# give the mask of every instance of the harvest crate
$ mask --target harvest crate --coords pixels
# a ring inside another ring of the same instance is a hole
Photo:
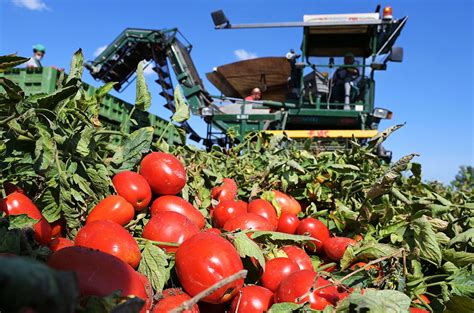
[[[133,125],[127,118],[133,105],[109,94],[104,97],[100,107],[99,117],[102,123],[113,129],[119,129],[125,123],[124,127],[127,132],[131,132],[139,127],[152,126],[155,128],[155,136],[158,137],[164,132],[168,121],[149,113],[136,110],[132,117],[138,122],[138,126]],[[61,72],[51,67],[44,67],[35,69],[19,68],[15,68],[7,72],[0,74],[18,84],[24,90],[26,94],[50,93],[54,91]],[[177,132],[172,129],[168,129],[163,137],[170,144],[185,144],[181,139]],[[84,82],[82,87],[90,94],[94,93],[96,88]],[[116,136],[113,141],[119,143],[122,137]]]

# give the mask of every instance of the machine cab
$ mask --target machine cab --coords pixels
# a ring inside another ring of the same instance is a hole
[[[229,124],[231,114],[249,115],[247,125],[251,125],[253,115],[284,112],[284,122],[273,123],[275,129],[299,130],[304,129],[376,129],[381,118],[391,117],[391,112],[384,109],[375,109],[375,85],[374,74],[376,70],[386,70],[388,61],[401,62],[404,50],[393,46],[408,18],[394,19],[389,6],[380,15],[379,8],[373,13],[312,15],[305,15],[302,22],[232,25],[221,11],[214,12],[212,16],[217,29],[265,28],[284,27],[300,27],[304,30],[300,52],[291,51],[284,57],[267,57],[237,62],[216,67],[212,72],[207,74],[208,80],[220,90],[224,98],[233,98],[233,104],[222,106],[221,110]],[[241,102],[235,99],[244,99],[255,86],[263,91],[261,100],[247,105],[244,111]]]

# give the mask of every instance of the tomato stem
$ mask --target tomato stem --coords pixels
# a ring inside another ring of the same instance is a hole
[[[153,243],[151,244],[166,246],[179,247],[180,245],[180,243],[172,242],[167,242],[155,241],[144,238],[134,238],[139,241],[145,241]]]

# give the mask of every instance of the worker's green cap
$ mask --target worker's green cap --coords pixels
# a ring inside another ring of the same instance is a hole
[[[33,49],[34,51],[45,52],[45,47],[41,44],[37,44],[33,46]]]
[[[350,57],[354,58],[354,54],[351,52],[347,52],[345,55],[345,57]]]

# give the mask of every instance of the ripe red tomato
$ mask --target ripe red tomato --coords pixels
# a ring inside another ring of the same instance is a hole
[[[73,246],[74,246],[74,242],[66,238],[61,237],[57,237],[50,242],[48,246],[51,250],[51,251],[55,252],[66,247]]]
[[[29,217],[38,221],[33,227],[35,235],[35,239],[42,245],[48,245],[51,240],[51,227],[34,203],[25,195],[21,193],[17,192],[13,192],[6,197],[0,201],[0,211],[5,212],[6,216],[13,216],[18,215],[25,214]]]
[[[311,260],[307,253],[301,248],[300,248],[296,246],[286,246],[281,249],[286,253],[286,254],[290,260],[291,260],[297,264],[300,270],[309,270],[314,271],[313,265]]]
[[[277,214],[275,209],[270,202],[267,201],[263,199],[255,199],[248,204],[247,211],[250,213],[254,213],[268,220],[273,227],[273,230],[276,230],[278,225],[278,219]]]
[[[219,228],[223,228],[226,222],[231,219],[246,213],[247,211],[247,203],[241,200],[237,201],[233,200],[224,200],[219,203],[214,209],[212,213],[212,218],[214,227]]]
[[[279,191],[274,190],[273,192],[275,196],[275,199],[279,204],[281,208],[281,213],[288,213],[298,215],[301,211],[301,206],[298,201],[291,196]]]
[[[65,236],[66,232],[66,224],[64,219],[62,218],[59,219],[54,222],[50,223],[51,229],[52,230],[51,233],[52,238],[60,237]]]
[[[358,242],[363,240],[363,238],[361,234],[356,234],[358,235],[354,235],[353,239]]]
[[[295,214],[286,213],[282,213],[278,221],[277,231],[290,234],[294,234],[300,222],[298,218]]]
[[[308,245],[307,247],[309,251],[314,252],[318,251],[318,252],[322,251],[324,243],[329,237],[330,235],[328,228],[320,221],[314,218],[309,217],[300,221],[300,223],[296,231],[297,234],[302,235],[307,234],[312,237],[316,239],[313,242],[317,248],[315,250],[313,245]]]
[[[422,294],[418,296],[425,302],[428,304],[430,304],[430,300],[429,299],[426,295]],[[422,301],[421,302],[418,298],[414,300],[413,303],[416,303],[421,304],[422,302]]]
[[[144,300],[148,299],[144,285],[139,276],[130,266],[118,258],[114,256],[100,251],[87,248],[74,246],[75,247],[67,247],[52,254],[48,261],[48,265],[53,268],[58,270],[75,272],[78,282],[80,294],[82,296],[93,295],[102,297],[107,296],[118,290],[122,290],[122,296],[134,295]]]
[[[185,216],[175,212],[168,212],[164,212],[156,213],[145,226],[142,235],[142,237],[150,240],[162,242],[168,242],[181,244],[199,232],[198,227]],[[177,247],[166,245],[158,245],[168,252],[176,252]]]
[[[219,281],[236,273],[243,269],[243,265],[239,255],[233,245],[223,238],[217,235],[209,233],[201,232],[186,241],[180,245],[176,253],[176,272],[180,282],[183,287],[192,297]],[[244,280],[239,279],[222,287],[215,292],[203,299],[204,302],[215,303],[223,303],[232,299],[239,291],[242,288]]]
[[[180,306],[184,302],[191,299],[191,297],[180,289],[178,288],[172,288],[163,290],[162,294],[162,298],[156,303],[151,313],[156,313],[169,312],[174,309]],[[185,310],[181,312],[185,313],[199,313],[199,309],[196,303],[191,310]]]
[[[243,230],[261,230],[272,231],[273,227],[266,219],[254,213],[245,213],[229,220],[225,223],[224,228],[227,231],[234,231],[238,229]]]
[[[132,205],[126,199],[121,196],[115,195],[110,195],[105,198],[98,203],[91,211],[87,217],[86,224],[96,221],[101,220],[107,220],[115,222],[123,226],[127,224],[133,219],[135,211]]]
[[[177,158],[170,154],[161,152],[152,152],[145,156],[141,162],[140,167],[140,174],[146,179],[150,186],[153,193],[161,195],[174,195],[180,192],[186,184],[186,173],[184,167]]]
[[[203,228],[205,225],[205,220],[203,216],[198,209],[195,208],[192,204],[185,200],[177,196],[169,195],[158,197],[154,202],[151,207],[151,215],[153,216],[160,212],[175,212],[183,215],[193,222],[199,229]]]
[[[372,269],[376,270],[378,273],[377,277],[382,277],[383,275],[381,268],[377,265],[373,264],[365,268],[365,271],[369,271]],[[356,270],[363,267],[368,264],[365,262],[358,262],[350,266],[351,271],[352,270]]]
[[[211,194],[212,198],[218,200],[219,202],[229,200],[234,200],[237,195],[237,186],[234,180],[229,178],[225,178],[223,179],[223,183],[221,186],[215,187],[212,189]]]
[[[357,243],[354,239],[343,237],[332,237],[327,239],[326,239],[323,246],[325,253],[328,257],[330,260],[339,262],[342,258],[344,254],[344,253],[349,245],[354,245]]]
[[[339,300],[337,288],[334,286],[330,286],[330,282],[320,277],[317,278],[315,287],[319,287],[328,286],[328,287],[314,291],[309,296],[303,297],[312,287],[316,278],[316,271],[300,270],[291,274],[282,281],[275,292],[275,302],[278,303],[282,302],[303,303],[309,300],[311,308],[321,310],[330,304],[334,304]]]
[[[220,230],[216,228],[207,228],[202,231],[206,232],[211,233],[218,235],[220,235],[222,233],[221,230]]]
[[[147,207],[151,200],[152,195],[150,186],[145,178],[141,175],[135,172],[129,171],[124,171],[115,175],[112,180],[114,187],[118,194],[124,198],[131,204],[132,204],[135,210],[139,211]]]
[[[141,258],[141,254],[137,243],[130,233],[120,225],[112,221],[104,220],[99,220],[87,224],[79,230],[76,236],[75,241],[76,246],[81,246],[99,250],[103,252],[108,253],[117,257],[134,268],[138,266]]]
[[[410,308],[410,313],[429,313],[429,311],[421,308],[411,307]]]
[[[240,294],[234,297],[231,306],[230,313],[260,313],[267,312],[273,303],[273,293],[269,290],[263,287],[250,285],[242,288]]]
[[[298,265],[290,259],[283,257],[274,258],[266,262],[264,272],[261,278],[262,285],[266,288],[273,292],[275,292],[278,286],[284,278],[288,277],[293,272],[299,271]]]

